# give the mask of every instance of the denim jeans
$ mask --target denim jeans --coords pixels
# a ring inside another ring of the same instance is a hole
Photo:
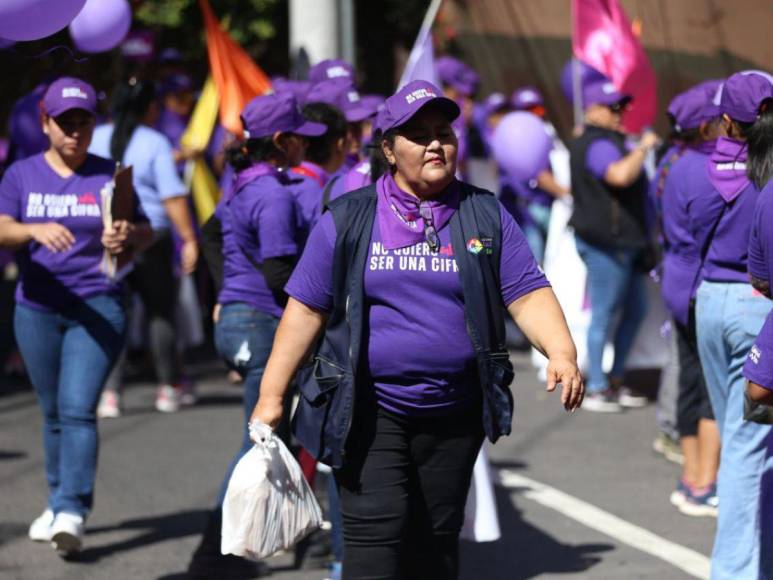
[[[16,338],[44,417],[43,433],[46,473],[49,489],[48,505],[55,513],[66,512],[86,516],[92,508],[98,449],[96,410],[104,382],[123,346],[125,338],[125,313],[122,300],[116,296],[104,294],[86,299],[66,311],[43,311],[20,304],[16,307],[14,322]]]
[[[551,206],[536,202],[530,202],[526,209],[532,220],[527,220],[523,227],[523,232],[526,238],[528,244],[538,263],[542,264],[544,257],[547,235],[549,227],[551,211]]]
[[[642,274],[636,270],[634,263],[638,254],[637,250],[617,249],[595,245],[576,237],[577,250],[587,269],[588,290],[591,309],[591,320],[587,338],[588,356],[587,392],[597,392],[605,390],[609,384],[602,367],[604,348],[617,316],[619,320],[614,336],[614,363],[609,376],[622,380],[625,370],[625,363],[647,310],[646,291]]]
[[[719,516],[712,558],[712,580],[757,578],[760,555],[760,487],[762,476],[773,469],[773,460],[766,458],[766,440],[771,427],[743,421],[745,380],[742,371],[746,357],[758,334],[773,302],[757,294],[749,284],[710,282],[703,281],[697,292],[696,313],[698,349],[709,395],[720,433],[722,447],[718,477]]]
[[[252,446],[248,429],[249,419],[258,399],[260,384],[272,346],[279,319],[259,311],[246,303],[231,303],[223,305],[215,329],[215,344],[218,352],[229,365],[240,373],[244,379],[243,396],[244,419],[241,446],[229,466],[218,496],[218,504],[222,504],[233,467]]]

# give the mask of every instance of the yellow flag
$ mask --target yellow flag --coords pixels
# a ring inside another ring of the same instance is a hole
[[[217,89],[211,75],[206,81],[189,123],[181,139],[181,147],[202,150],[206,148],[213,133],[218,114],[219,100]],[[186,181],[191,190],[198,220],[201,225],[207,221],[214,211],[215,207],[220,196],[219,184],[203,158],[200,157],[187,161],[185,172]]]

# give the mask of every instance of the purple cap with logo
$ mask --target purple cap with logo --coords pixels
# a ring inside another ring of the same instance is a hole
[[[242,112],[241,117],[247,138],[258,138],[272,135],[276,132],[288,132],[306,136],[319,136],[325,133],[328,128],[323,124],[309,121],[303,116],[293,95],[289,93],[274,93],[256,97],[247,104]]]
[[[431,83],[421,80],[416,80],[407,84],[393,95],[386,99],[384,109],[380,112],[376,122],[376,127],[384,132],[404,124],[423,108],[431,104],[437,107],[452,121],[460,115],[460,107],[451,99],[444,97],[441,91]]]
[[[325,80],[334,79],[348,79],[353,83],[355,79],[354,69],[352,65],[344,60],[336,59],[328,59],[322,61],[310,68],[308,78],[313,83],[317,83]]]
[[[442,56],[437,59],[435,63],[438,76],[441,82],[445,85],[450,86],[466,96],[472,96],[477,90],[480,80],[479,75],[470,67],[456,58],[448,56]]]
[[[754,122],[758,116],[760,107],[765,99],[773,99],[773,84],[766,75],[757,73],[747,73],[741,72],[733,75],[727,79],[723,86],[719,107],[722,114],[726,114],[733,120],[747,123]]]
[[[43,110],[49,116],[56,117],[72,109],[81,109],[93,115],[97,114],[97,99],[95,91],[90,84],[80,79],[72,77],[61,77],[50,84],[44,95],[42,102]]]
[[[487,117],[495,112],[509,107],[509,103],[507,98],[502,92],[494,92],[487,96],[483,104],[484,115]]]
[[[722,84],[722,80],[709,80],[696,85],[674,97],[668,107],[667,112],[674,120],[674,129],[678,132],[699,127],[701,123],[711,120],[719,115],[719,110],[717,106],[712,104],[712,100],[717,90]]]
[[[359,122],[375,115],[378,107],[364,102],[357,91],[348,79],[330,79],[314,84],[309,91],[304,103],[322,102],[336,107],[343,112],[348,122]]]
[[[176,73],[167,76],[163,79],[159,87],[159,95],[166,95],[172,93],[180,93],[193,91],[194,87],[193,79],[189,75],[182,73]]]
[[[526,110],[535,106],[544,106],[544,100],[540,92],[535,87],[524,87],[516,90],[511,97],[511,105],[516,110]]]
[[[361,96],[361,100],[364,106],[371,108],[377,113],[381,111],[384,107],[385,101],[385,97],[381,95],[377,94],[366,94]]]
[[[607,79],[603,80],[595,80],[583,85],[582,89],[583,107],[586,108],[593,105],[609,106],[618,104],[623,106],[631,101],[632,97],[618,91],[610,80]]]

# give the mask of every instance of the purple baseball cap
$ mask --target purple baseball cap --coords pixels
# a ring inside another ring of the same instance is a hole
[[[453,100],[443,96],[442,91],[428,81],[416,80],[407,84],[393,95],[386,99],[383,110],[379,114],[376,121],[376,128],[384,132],[404,124],[423,108],[431,104],[437,107],[448,117],[449,121],[455,120],[460,114],[460,108]]]
[[[72,77],[61,77],[50,84],[45,93],[42,102],[43,112],[52,117],[56,117],[72,109],[81,109],[95,116],[97,112],[97,98],[94,88],[88,83],[80,79]]]
[[[353,66],[349,63],[343,60],[337,59],[328,59],[322,61],[310,68],[308,78],[313,83],[317,83],[325,80],[334,79],[349,79],[353,84],[355,75]]]
[[[506,96],[500,92],[494,92],[487,96],[483,103],[483,114],[487,117],[495,112],[509,107],[510,105]]]
[[[385,101],[385,97],[381,95],[377,94],[366,94],[361,96],[361,100],[364,106],[371,108],[377,113],[381,111],[384,107]]]
[[[442,56],[437,59],[435,63],[438,76],[441,82],[445,85],[450,86],[466,96],[472,96],[477,90],[480,80],[479,75],[470,67],[456,58],[449,56]]]
[[[286,92],[294,95],[299,105],[305,103],[307,94],[312,86],[312,82],[301,80],[293,80],[282,77],[275,77],[271,80],[273,92],[280,93]]]
[[[631,96],[622,93],[618,91],[610,80],[607,79],[603,80],[597,80],[584,84],[582,88],[583,107],[587,109],[589,106],[596,105],[608,106],[617,104],[624,106],[632,100]]]
[[[540,92],[534,87],[529,86],[518,89],[512,94],[510,102],[512,107],[516,110],[525,110],[535,106],[544,106],[544,99]]]
[[[754,122],[758,116],[760,107],[765,99],[773,99],[773,84],[767,76],[757,73],[745,73],[741,72],[733,75],[724,83],[719,105],[721,114],[727,114],[732,120],[748,123]]]
[[[359,122],[375,115],[379,106],[363,102],[360,95],[348,79],[330,79],[314,84],[310,89],[305,99],[305,103],[320,102],[331,105],[342,111],[348,122]]]
[[[242,112],[241,117],[247,138],[258,138],[272,135],[276,132],[288,132],[306,136],[320,136],[328,130],[324,124],[309,121],[303,116],[293,95],[289,93],[273,93],[256,97],[247,104]]]
[[[718,107],[712,104],[712,100],[718,88],[722,84],[722,80],[710,80],[698,84],[679,94],[672,100],[668,107],[667,112],[674,120],[674,129],[678,132],[699,127],[701,123],[711,120],[719,115]]]
[[[189,75],[182,73],[176,73],[167,76],[163,79],[159,87],[159,95],[166,95],[170,93],[177,93],[193,91],[194,87],[193,79]]]

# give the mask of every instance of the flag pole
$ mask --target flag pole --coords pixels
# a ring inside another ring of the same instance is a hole
[[[573,0],[571,3],[572,30],[571,36],[572,42],[572,82],[574,125],[575,131],[579,131],[583,123],[582,81],[581,61],[574,56],[574,46],[575,36],[577,28],[576,24],[577,12],[576,2]]]

